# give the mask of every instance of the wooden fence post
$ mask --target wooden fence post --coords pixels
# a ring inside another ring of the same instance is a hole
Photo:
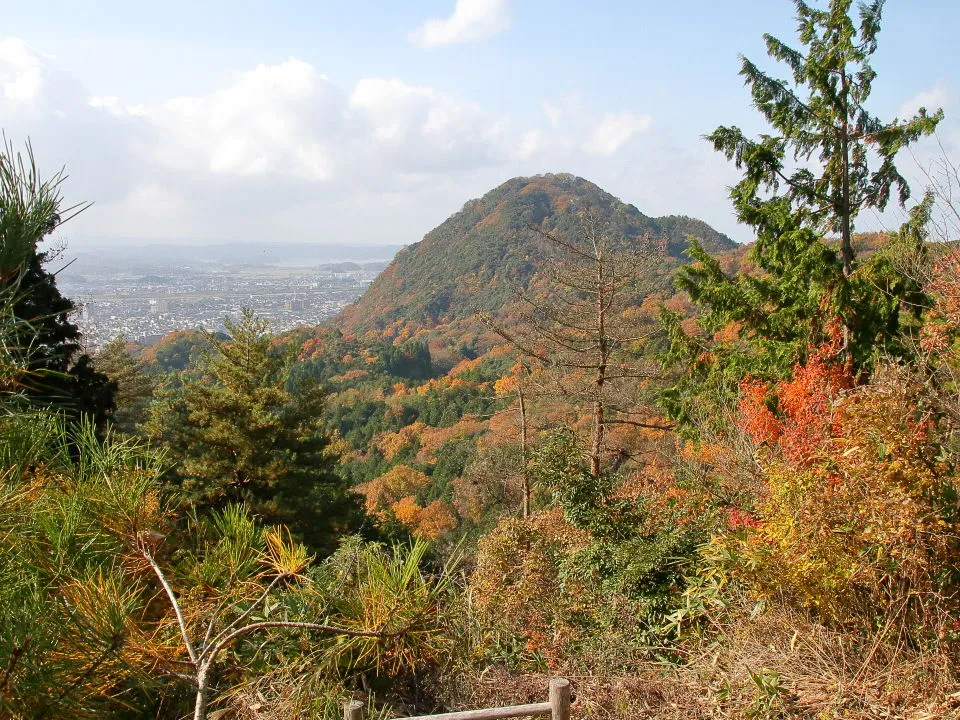
[[[555,678],[550,681],[549,692],[549,701],[551,708],[551,712],[552,720],[570,720],[570,683],[568,679],[562,678]]]
[[[343,703],[343,720],[363,720],[364,712],[364,703],[354,700]]]

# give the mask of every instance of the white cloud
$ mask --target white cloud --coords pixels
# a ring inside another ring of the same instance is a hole
[[[0,123],[9,140],[17,146],[29,139],[33,146],[41,173],[51,174],[65,165],[70,176],[66,189],[79,194],[67,196],[71,201],[95,198],[102,202],[114,202],[125,193],[133,179],[135,163],[129,146],[137,141],[144,129],[135,119],[115,117],[104,109],[91,106],[89,94],[81,82],[63,69],[53,56],[38,52],[19,38],[0,39]]]
[[[397,172],[417,172],[445,170],[496,163],[504,158],[509,151],[509,137],[506,120],[485,114],[476,104],[462,101],[428,87],[412,86],[397,79],[367,78],[359,81],[350,96],[349,105],[356,117],[363,120],[359,125],[367,128],[374,147]]]
[[[147,114],[166,131],[169,141],[157,149],[157,158],[162,163],[185,169],[204,169],[215,174],[246,176],[270,173],[288,173],[309,180],[328,180],[334,172],[332,153],[326,146],[326,137],[338,135],[343,127],[344,95],[308,63],[293,58],[275,66],[262,65],[238,76],[230,86],[203,96],[173,98]]]
[[[612,114],[606,114],[591,135],[583,145],[583,149],[588,153],[608,157],[613,156],[627,142],[636,134],[646,131],[650,127],[652,120],[651,115],[638,115],[627,112]]]
[[[507,29],[511,23],[509,0],[456,0],[455,8],[450,16],[444,19],[429,19],[420,27],[409,34],[408,39],[415,45],[425,48],[479,41],[497,34]]]
[[[28,113],[42,114],[65,110],[79,100],[83,100],[82,86],[58,65],[54,56],[37,52],[21,39],[15,38],[0,39],[0,108],[7,113],[15,112],[21,115]]]
[[[43,86],[43,59],[31,51],[24,41],[14,38],[0,40],[0,64],[3,68],[0,72],[0,84],[5,98],[15,101],[31,101],[39,95]]]
[[[921,92],[905,102],[899,109],[898,117],[902,119],[906,119],[911,117],[917,113],[921,107],[926,108],[927,112],[934,113],[939,109],[944,108],[950,105],[953,98],[947,88],[940,84],[938,84],[929,90]]]
[[[359,80],[350,97],[349,103],[351,107],[366,115],[369,122],[372,136],[378,142],[388,144],[400,144],[425,121],[425,110],[436,100],[436,94],[431,88],[411,86],[397,79],[366,78]]]
[[[551,126],[555,128],[559,126],[564,116],[564,110],[548,101],[541,101],[541,107],[544,113],[547,117]]]
[[[544,134],[539,128],[526,132],[521,141],[518,150],[518,154],[520,158],[525,160],[533,156],[544,147]]]
[[[185,227],[185,216],[190,213],[190,206],[186,197],[176,189],[148,181],[144,183],[133,186],[121,201],[104,209],[110,213],[112,229],[119,235],[135,236],[140,232],[145,219],[160,217],[164,219],[165,231],[177,231],[189,233],[191,228]]]
[[[44,171],[68,167],[67,200],[94,200],[97,204],[68,227],[69,238],[157,238],[187,241],[206,239],[378,242],[412,242],[460,206],[512,176],[562,171],[583,175],[654,215],[664,211],[696,212],[676,199],[699,181],[695,172],[681,177],[684,160],[671,155],[667,142],[629,142],[651,125],[649,116],[631,112],[602,114],[575,94],[542,102],[543,116],[524,124],[454,94],[388,77],[367,77],[348,87],[339,86],[310,64],[294,58],[274,65],[259,65],[210,90],[138,106],[107,95],[93,96],[54,60],[17,41],[0,44],[0,116],[10,138],[18,143],[30,135]],[[721,183],[715,194],[726,204]],[[5,83],[13,83],[17,90],[7,94]],[[666,186],[673,195],[660,197]]]
[[[117,117],[132,116],[144,116],[148,113],[145,105],[123,105],[117,97],[113,96],[94,96],[89,99],[88,104],[93,108],[103,110]]]

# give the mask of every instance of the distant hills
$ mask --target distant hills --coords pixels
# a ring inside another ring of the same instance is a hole
[[[662,269],[657,273],[664,285],[675,267],[687,261],[684,251],[689,245],[689,236],[695,236],[710,253],[719,253],[739,247],[735,242],[698,219],[681,216],[649,217],[583,178],[568,174],[549,174],[510,179],[478,199],[468,201],[463,208],[417,242],[399,251],[394,259],[357,302],[343,310],[333,323],[351,332],[377,331],[401,319],[427,326],[472,315],[478,308],[494,312],[513,299],[516,290],[527,288],[545,264],[543,245],[529,229],[531,224],[566,233],[575,227],[578,212],[589,208],[609,221],[613,234],[622,236],[629,245],[647,237],[665,241],[666,249]]]
[[[256,243],[206,243],[188,244],[156,243],[141,245],[119,242],[85,247],[68,253],[69,257],[76,258],[80,267],[94,265],[101,268],[114,267],[130,270],[177,264],[211,265],[228,267],[251,266],[314,267],[327,264],[349,262],[360,264],[376,261],[389,261],[403,245],[370,245],[268,242]]]

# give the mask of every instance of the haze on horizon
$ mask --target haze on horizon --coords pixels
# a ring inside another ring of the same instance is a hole
[[[412,243],[464,204],[512,176],[568,171],[594,182],[649,215],[685,214],[699,217],[739,241],[750,240],[749,231],[736,225],[725,190],[738,173],[700,137],[720,124],[737,124],[753,133],[763,130],[737,72],[739,52],[769,68],[761,37],[767,31],[795,45],[790,0],[698,0],[668,4],[644,0],[603,0],[587,10],[575,0],[453,0],[284,2],[265,10],[251,1],[195,4],[180,0],[152,8],[113,0],[85,3],[39,2],[8,7],[0,43],[0,125],[17,148],[29,137],[43,172],[67,166],[66,200],[97,203],[63,230],[73,249],[113,243],[305,242],[385,245]],[[960,58],[953,31],[960,26],[960,4],[952,0],[888,0],[875,65],[878,75],[869,108],[884,120],[906,116],[922,105],[946,110],[939,137],[949,152],[960,148],[960,110],[956,72]],[[896,220],[863,216],[860,229],[875,229]],[[912,159],[903,158],[900,167],[911,178],[920,178]],[[916,150],[921,163],[936,152],[935,141]]]

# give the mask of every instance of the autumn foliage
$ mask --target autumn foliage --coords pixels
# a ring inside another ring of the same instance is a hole
[[[532,518],[505,520],[480,542],[476,568],[471,579],[471,587],[479,611],[498,629],[523,638],[527,649],[556,660],[573,629],[564,615],[571,598],[564,595],[577,594],[576,583],[568,585],[561,580],[566,559],[589,544],[589,534],[571,526],[558,510],[535,514]]]
[[[772,385],[748,378],[741,383],[741,396],[738,406],[740,427],[759,445],[778,448],[791,462],[802,464],[811,460],[813,455],[820,450],[833,431],[833,403],[841,392],[853,386],[853,380],[838,359],[838,342],[815,348],[806,363],[795,365],[791,379]]]
[[[902,370],[890,369],[869,384],[858,388],[819,351],[804,365],[795,369],[793,378],[765,389],[748,382],[740,405],[742,425],[761,446],[758,457],[766,489],[757,502],[756,517],[732,516],[733,537],[722,541],[736,545],[741,571],[764,593],[791,598],[828,618],[843,622],[869,622],[878,615],[929,627],[948,606],[953,608],[959,547],[954,485],[942,451],[945,426]]]
[[[401,464],[395,466],[383,475],[356,488],[365,497],[364,505],[367,512],[383,521],[393,519],[407,527],[413,536],[427,540],[435,540],[444,533],[457,527],[456,515],[449,504],[440,500],[433,501],[424,506],[417,503],[416,494],[430,482],[430,478],[425,474],[409,466]]]

